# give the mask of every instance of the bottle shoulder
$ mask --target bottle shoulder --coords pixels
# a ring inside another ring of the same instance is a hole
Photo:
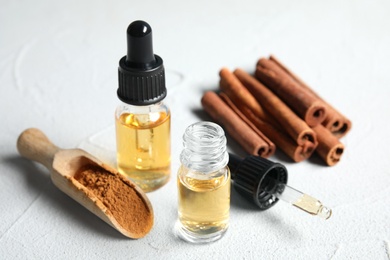
[[[144,106],[136,106],[127,104],[123,102],[120,102],[116,108],[116,115],[119,115],[123,113],[140,114],[146,114],[158,112],[165,112],[165,114],[170,114],[170,110],[168,106],[163,102],[159,102],[155,104]]]
[[[139,114],[143,115],[153,113],[160,112],[164,114],[169,115],[170,114],[170,110],[168,106],[164,103],[163,102],[159,102],[155,104],[144,106],[136,106],[127,104],[123,102],[122,102],[117,105],[115,112],[116,116],[118,117],[122,114],[126,113],[127,114]]]
[[[152,105],[144,106],[134,106],[123,103],[119,104],[115,112],[115,116],[116,120],[120,122],[121,124],[126,125],[130,127],[145,128],[155,127],[162,124],[170,121],[170,111],[167,106],[160,102],[160,103]]]

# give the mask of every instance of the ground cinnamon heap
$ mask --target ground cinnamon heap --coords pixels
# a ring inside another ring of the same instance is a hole
[[[106,206],[113,216],[122,227],[136,234],[145,233],[149,231],[152,224],[150,220],[153,219],[149,210],[142,198],[138,196],[135,190],[122,180],[119,175],[116,175],[96,165],[86,165],[79,170],[75,175],[74,178],[92,192]]]

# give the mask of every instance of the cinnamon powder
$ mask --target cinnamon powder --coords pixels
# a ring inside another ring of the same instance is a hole
[[[135,234],[144,234],[148,232],[153,224],[153,217],[145,202],[127,182],[118,174],[114,174],[96,165],[86,165],[77,172],[74,177],[77,181],[88,189],[97,197],[98,197],[111,213],[112,215],[123,228],[130,231]]]

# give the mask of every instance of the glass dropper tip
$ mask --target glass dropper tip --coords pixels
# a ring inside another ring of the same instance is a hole
[[[312,215],[316,215],[324,219],[330,218],[332,214],[332,210],[328,207],[324,206],[320,201],[315,198],[301,192],[291,187],[286,184],[281,183],[277,183],[276,187],[273,191],[272,195],[286,202],[290,203],[294,206]]]
[[[332,214],[332,210],[329,208],[325,206],[321,206],[319,210],[317,215],[322,218],[326,219],[325,220],[330,218]]]

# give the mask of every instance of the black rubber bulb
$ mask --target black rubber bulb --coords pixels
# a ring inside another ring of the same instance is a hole
[[[136,68],[149,69],[154,67],[156,63],[155,56],[153,50],[152,29],[150,25],[144,21],[137,20],[133,22],[128,26],[127,31],[127,48],[126,65],[130,67]]]

